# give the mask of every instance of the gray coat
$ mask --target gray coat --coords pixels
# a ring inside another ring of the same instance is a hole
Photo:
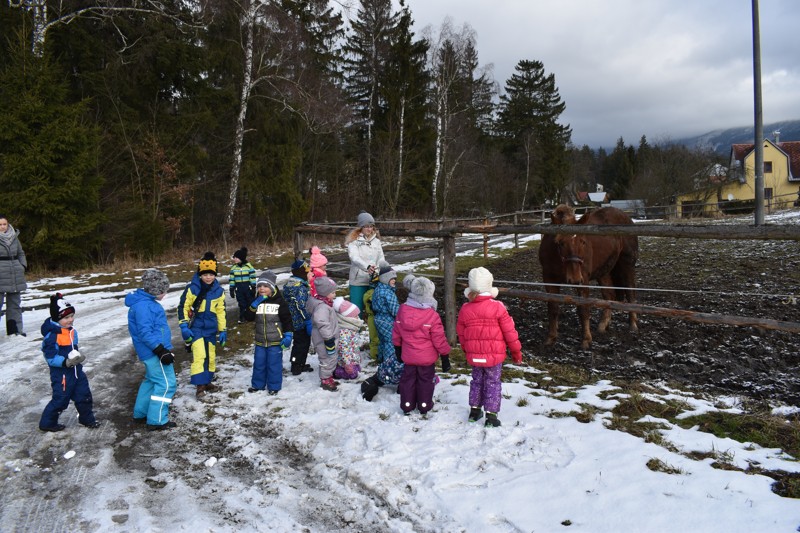
[[[22,292],[27,289],[25,277],[25,270],[27,266],[27,262],[26,257],[18,238],[19,232],[9,225],[8,232],[13,232],[13,237],[8,241],[0,237],[0,292],[5,293],[13,293]]]

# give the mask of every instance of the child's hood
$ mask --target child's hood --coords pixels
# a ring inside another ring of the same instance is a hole
[[[397,320],[402,320],[404,327],[412,329],[418,329],[431,324],[437,315],[437,312],[431,308],[423,308],[411,306],[407,304],[401,304],[402,317]],[[401,315],[399,311],[397,315]]]
[[[150,294],[140,288],[135,291],[127,294],[124,299],[124,302],[127,307],[131,307],[134,305],[143,301],[150,300],[155,301],[155,296]]]
[[[58,323],[53,321],[52,319],[48,317],[44,321],[40,329],[42,336],[49,334],[47,333],[59,332],[63,329],[67,329],[69,330],[73,329],[73,325],[68,328],[65,328]]]

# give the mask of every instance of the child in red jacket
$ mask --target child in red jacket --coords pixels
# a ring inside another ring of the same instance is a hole
[[[447,340],[441,319],[437,311],[437,302],[433,297],[435,286],[429,279],[408,274],[404,280],[404,284],[409,290],[408,300],[399,307],[392,333],[392,339],[398,358],[405,364],[398,388],[400,394],[401,410],[407,415],[417,408],[423,416],[432,409],[435,380],[435,364],[440,355],[442,359],[442,370],[447,373],[450,368],[449,355],[451,348]]]
[[[501,376],[502,364],[506,356],[506,347],[510,350],[513,361],[517,364],[522,362],[521,346],[513,320],[504,305],[495,299],[498,293],[497,289],[492,287],[493,276],[486,268],[478,267],[469,271],[469,286],[464,293],[469,301],[462,306],[457,319],[457,334],[469,364],[473,367],[469,395],[470,412],[468,420],[473,423],[483,417],[482,407],[486,409],[486,427],[496,427],[502,425],[497,418],[501,401]]]

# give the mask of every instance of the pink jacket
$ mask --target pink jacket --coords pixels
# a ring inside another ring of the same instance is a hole
[[[404,363],[417,366],[434,365],[440,354],[445,355],[449,354],[451,349],[447,340],[441,318],[435,310],[429,307],[422,308],[403,303],[399,308],[393,328],[392,339],[394,346],[402,346],[402,356]]]
[[[486,367],[495,366],[502,363],[506,356],[506,346],[510,350],[515,359],[521,359],[521,344],[512,318],[503,304],[488,295],[482,295],[463,305],[459,313],[457,321],[457,334],[461,345],[466,355],[467,361],[471,366]]]

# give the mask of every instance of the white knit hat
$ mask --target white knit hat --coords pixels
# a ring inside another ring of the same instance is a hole
[[[469,283],[469,287],[463,292],[467,298],[471,292],[478,294],[485,293],[489,293],[493,298],[497,296],[499,292],[498,289],[492,286],[493,282],[493,276],[485,267],[478,267],[470,270],[468,275]]]

